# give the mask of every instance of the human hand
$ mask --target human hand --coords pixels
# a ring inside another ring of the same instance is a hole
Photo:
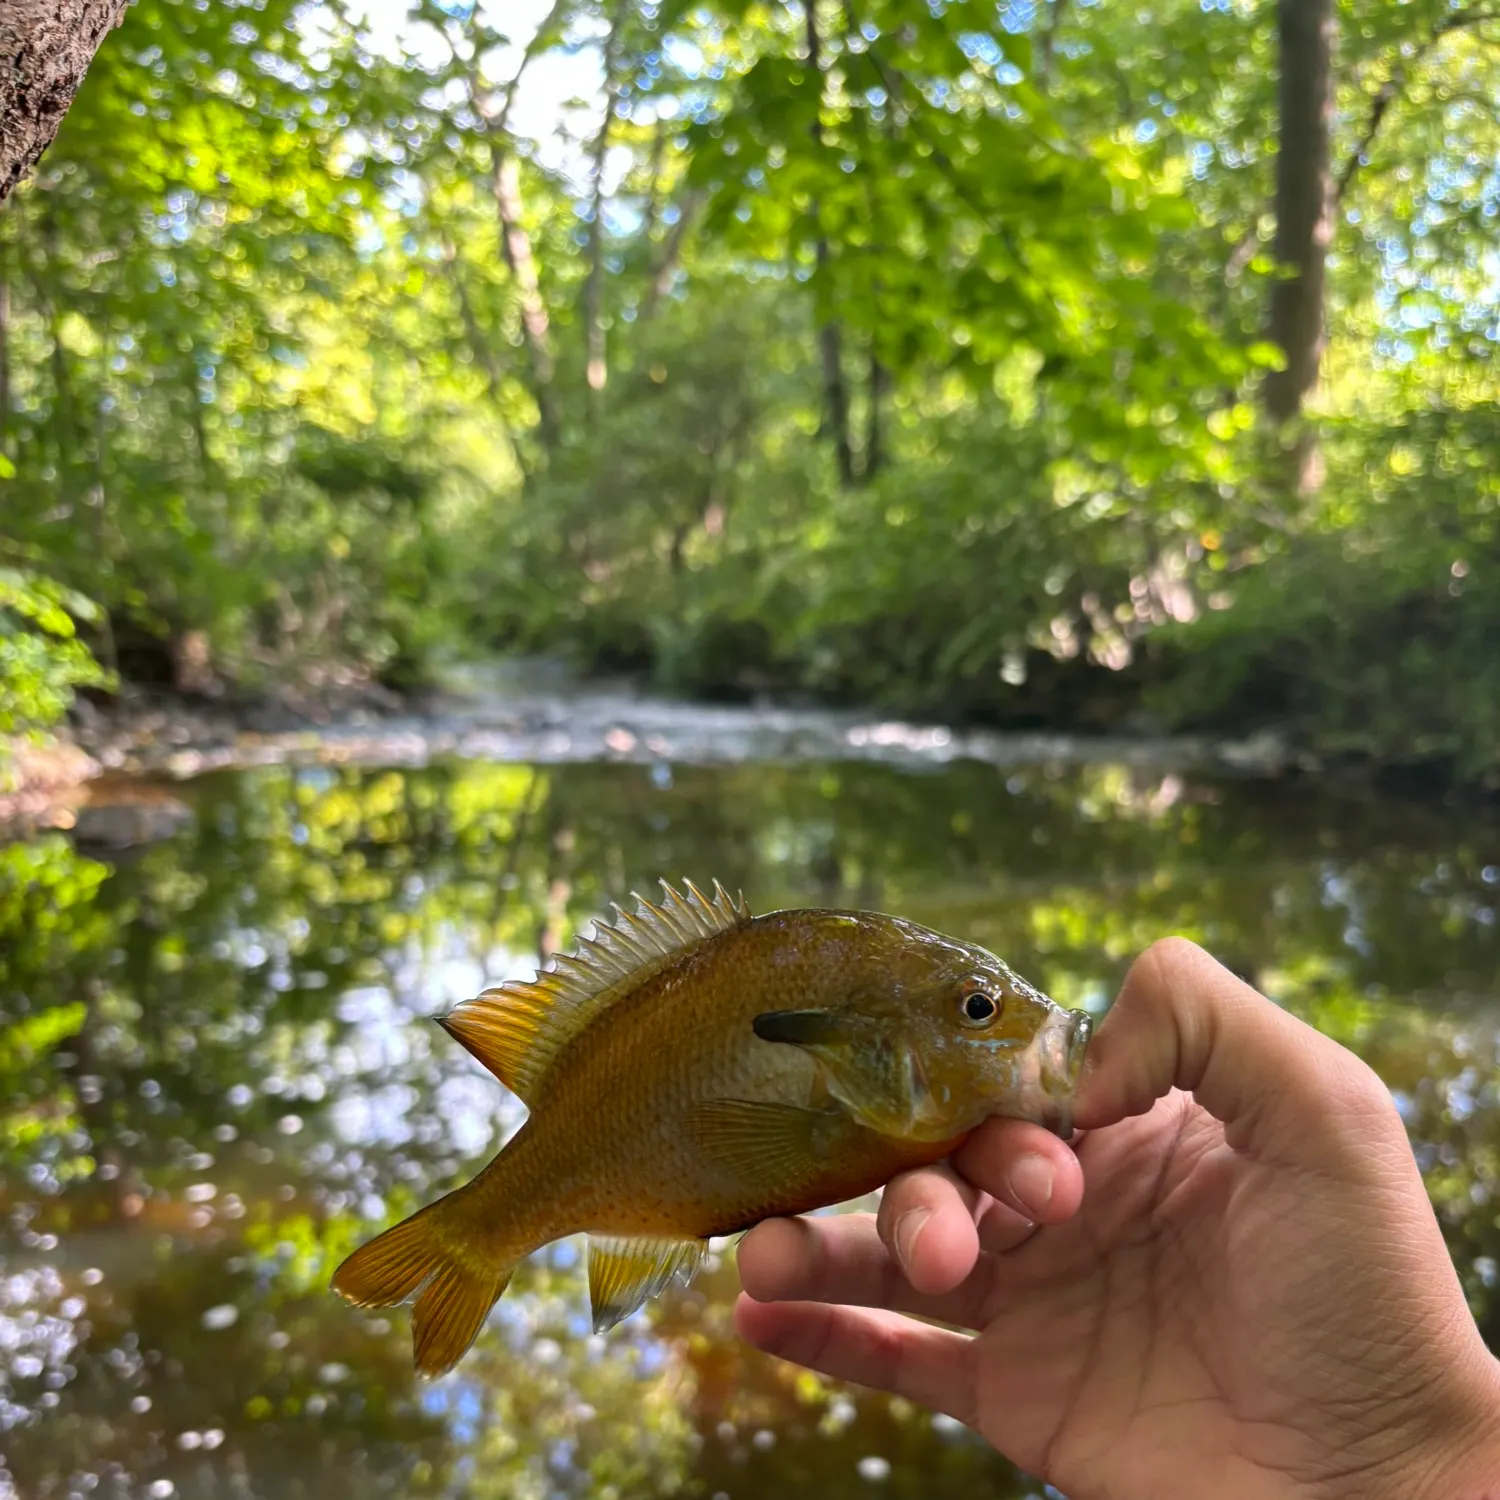
[[[1473,1323],[1390,1094],[1364,1062],[1259,995],[1186,940],[1166,939],[1136,961],[1084,1067],[1071,1148],[1034,1125],[992,1119],[946,1163],[893,1180],[878,1214],[764,1222],[741,1242],[738,1330],[762,1349],[833,1376],[889,1390],[965,1421],[1020,1467],[1081,1500],[1494,1500],[1500,1496],[1500,1371]]]

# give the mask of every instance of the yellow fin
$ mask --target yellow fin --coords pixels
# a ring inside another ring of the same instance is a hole
[[[413,1314],[414,1365],[419,1374],[431,1378],[450,1370],[472,1346],[489,1313],[510,1280],[510,1271],[484,1274],[454,1259],[442,1264],[417,1299]]]
[[[336,1270],[331,1288],[357,1307],[385,1307],[400,1304],[417,1294],[413,1325],[415,1367],[420,1374],[431,1378],[452,1368],[473,1343],[489,1312],[510,1281],[513,1267],[488,1265],[463,1243],[455,1243],[449,1195],[391,1228],[351,1254]]]
[[[588,1268],[594,1333],[603,1333],[674,1283],[683,1286],[691,1284],[707,1245],[699,1238],[597,1237],[590,1234]]]
[[[782,1192],[825,1171],[827,1157],[845,1134],[859,1130],[842,1110],[819,1111],[773,1102],[724,1099],[701,1102],[690,1110],[688,1132],[694,1144],[729,1174],[735,1186],[744,1192]]]
[[[733,899],[716,880],[708,897],[685,881],[686,898],[664,882],[662,903],[654,904],[637,895],[638,909],[630,914],[615,905],[615,923],[595,922],[592,938],[581,938],[576,953],[556,958],[531,981],[509,981],[457,1006],[438,1022],[519,1097],[530,1102],[555,1055],[599,1012],[683,952],[712,937],[751,920],[743,895]]]

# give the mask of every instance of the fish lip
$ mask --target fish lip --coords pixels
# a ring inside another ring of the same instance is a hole
[[[1039,1073],[1041,1123],[1062,1139],[1067,1140],[1073,1134],[1073,1098],[1093,1029],[1093,1017],[1081,1010],[1059,1011],[1043,1031]]]
[[[1093,1031],[1093,1018],[1088,1012],[1076,1009],[1068,1012],[1070,1023],[1066,1046],[1066,1066],[1070,1087],[1076,1087]]]

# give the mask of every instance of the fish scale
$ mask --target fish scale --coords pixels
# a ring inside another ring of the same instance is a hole
[[[673,1282],[689,1281],[709,1237],[863,1195],[904,1169],[940,1159],[988,1115],[1011,1115],[1069,1131],[1069,1101],[1088,1034],[1088,1017],[1059,1008],[991,954],[895,916],[801,908],[756,917],[715,882],[711,897],[687,882],[685,896],[664,884],[664,900],[622,912],[532,981],[511,981],[454,1007],[441,1024],[530,1107],[524,1126],[472,1181],[358,1249],[335,1273],[333,1288],[358,1306],[389,1306],[415,1296],[415,1361],[422,1374],[439,1374],[463,1356],[520,1260],[544,1244],[581,1231],[590,1235],[589,1277],[596,1329],[605,1330]]]

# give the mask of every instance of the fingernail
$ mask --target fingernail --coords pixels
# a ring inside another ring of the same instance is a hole
[[[930,1215],[930,1210],[925,1208],[915,1208],[904,1213],[897,1222],[895,1230],[895,1237],[897,1256],[903,1267],[909,1271],[917,1237]]]
[[[1029,1213],[1037,1213],[1045,1210],[1050,1203],[1054,1189],[1054,1172],[1051,1164],[1041,1155],[1028,1155],[1020,1158],[1011,1168],[1008,1180],[1012,1193],[1020,1206]]]

